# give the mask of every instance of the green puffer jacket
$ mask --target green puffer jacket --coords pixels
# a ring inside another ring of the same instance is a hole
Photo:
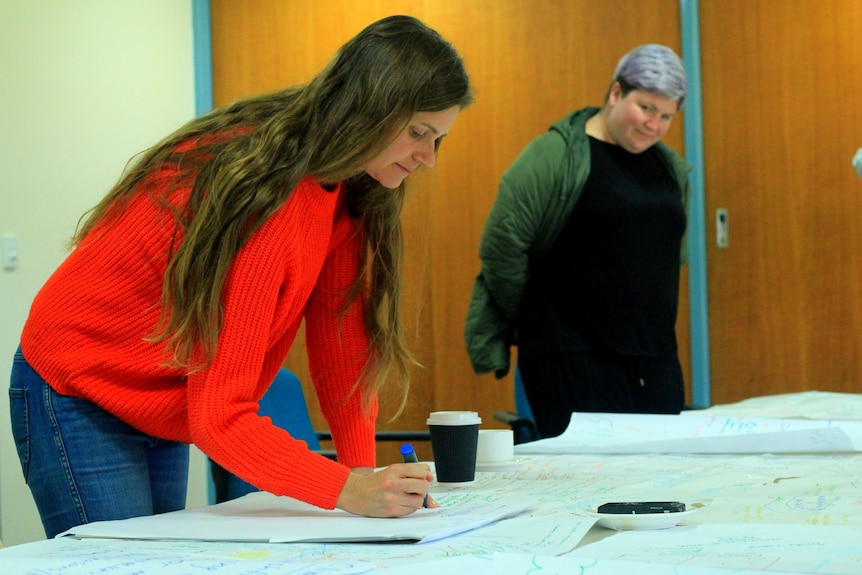
[[[599,112],[599,108],[587,108],[574,112],[552,125],[548,131],[531,141],[501,178],[498,195],[486,221],[479,249],[482,266],[474,284],[465,330],[467,348],[474,371],[479,375],[494,372],[497,378],[505,376],[510,368],[510,347],[517,344],[518,314],[523,293],[528,280],[530,259],[546,253],[553,244],[569,217],[587,180],[591,166],[589,141],[585,129],[586,120]],[[656,145],[666,160],[668,168],[678,181],[687,215],[690,186],[688,176],[691,168],[665,144],[660,142]],[[687,257],[687,235],[681,241],[681,261],[685,264]]]

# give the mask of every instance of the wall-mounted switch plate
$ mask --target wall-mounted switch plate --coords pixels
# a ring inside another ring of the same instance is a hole
[[[0,249],[2,249],[2,264],[4,270],[12,270],[17,269],[19,257],[17,243],[17,237],[12,234],[4,234],[0,240]]]

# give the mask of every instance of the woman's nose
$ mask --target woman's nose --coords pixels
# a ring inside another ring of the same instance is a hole
[[[433,167],[436,162],[436,148],[435,143],[433,140],[420,143],[414,155],[414,159],[415,159],[427,167]]]

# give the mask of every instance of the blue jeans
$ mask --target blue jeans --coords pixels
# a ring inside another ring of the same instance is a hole
[[[68,529],[84,523],[156,514],[184,508],[188,481],[189,448],[186,444],[154,438],[135,429],[88,400],[57,394],[25,360],[19,348],[14,357],[9,393],[12,430],[24,477],[36,502],[47,537],[51,538]]]

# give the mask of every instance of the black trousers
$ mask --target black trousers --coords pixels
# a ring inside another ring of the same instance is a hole
[[[684,383],[680,364],[677,358],[659,358],[610,355],[592,352],[577,352],[537,357],[519,357],[518,363],[527,396],[540,434],[542,438],[558,436],[566,430],[573,412],[640,413],[677,414],[684,408]]]

